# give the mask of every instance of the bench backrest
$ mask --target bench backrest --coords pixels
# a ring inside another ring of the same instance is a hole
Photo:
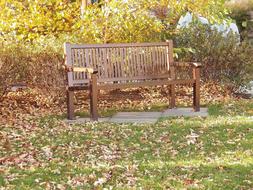
[[[66,64],[71,67],[90,67],[98,70],[98,81],[100,82],[127,81],[160,78],[168,78],[169,73],[170,63],[173,63],[173,41],[166,41],[168,42],[152,43],[138,43],[116,44],[88,44],[80,45],[65,43],[64,47],[66,58]],[[89,82],[88,77],[86,73],[68,72],[68,86],[76,86]]]

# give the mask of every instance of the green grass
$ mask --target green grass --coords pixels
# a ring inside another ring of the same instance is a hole
[[[209,117],[205,118],[164,118],[154,125],[138,124],[89,123],[85,124],[69,126],[63,123],[59,117],[46,117],[31,121],[31,128],[24,126],[11,126],[1,128],[1,132],[9,138],[11,150],[0,146],[0,158],[13,156],[16,158],[0,164],[0,189],[53,189],[162,189],[248,189],[253,189],[253,100],[237,100],[209,106]]]

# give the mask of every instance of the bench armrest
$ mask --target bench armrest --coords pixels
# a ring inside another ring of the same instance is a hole
[[[95,74],[99,72],[98,71],[92,68],[88,67],[67,67],[67,71],[70,72],[86,72],[91,74]]]
[[[192,66],[198,68],[202,67],[202,64],[198,62],[174,62],[173,65],[175,66],[179,66],[183,67],[188,66]]]

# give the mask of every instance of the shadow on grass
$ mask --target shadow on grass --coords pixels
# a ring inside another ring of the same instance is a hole
[[[154,105],[147,107],[142,108],[134,107],[133,108],[129,107],[118,109],[119,108],[114,108],[100,109],[99,112],[100,117],[104,118],[107,117],[111,117],[117,113],[120,112],[144,112],[163,111],[169,108],[167,104],[154,104]],[[67,118],[67,114],[65,113],[63,114],[54,114],[41,117],[42,121],[44,119],[57,119],[62,120]],[[78,117],[85,118],[90,117],[90,113],[87,111],[77,111],[76,113],[75,111],[75,116]]]

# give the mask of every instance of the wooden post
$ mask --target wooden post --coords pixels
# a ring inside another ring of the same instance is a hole
[[[195,81],[193,85],[193,108],[195,112],[200,111],[200,67],[194,67],[193,70],[193,78]]]
[[[71,72],[67,71],[67,79],[68,85],[66,93],[67,95],[67,118],[71,120],[75,119],[74,114],[74,91],[69,89],[70,86],[73,86],[73,72]],[[65,60],[65,64],[67,67],[71,67],[72,66],[71,55],[71,44],[67,42],[65,43],[64,44],[64,50]]]
[[[175,71],[173,63],[174,63],[173,54],[173,41],[171,40],[166,40],[167,44],[168,44],[167,53],[168,71],[169,69],[170,75],[172,80],[175,80]],[[170,108],[175,108],[176,105],[175,100],[175,84],[171,84],[173,85],[170,85]]]
[[[97,79],[97,72],[95,72],[91,74],[90,89],[90,114],[91,120],[96,121],[98,121],[98,96]]]
[[[74,91],[67,89],[67,117],[69,120],[73,120],[75,119],[74,112]]]

